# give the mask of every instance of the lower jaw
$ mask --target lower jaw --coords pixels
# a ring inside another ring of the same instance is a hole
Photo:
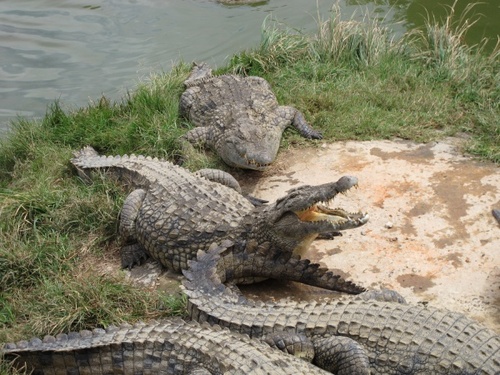
[[[242,162],[244,163],[233,163],[226,161],[226,163],[234,167],[239,168],[253,170],[262,171],[267,170],[270,166],[271,164],[248,163]]]
[[[238,166],[241,168],[253,170],[259,171],[263,171],[267,169],[268,169],[269,166],[268,165],[264,166],[245,165],[244,165],[242,166]]]

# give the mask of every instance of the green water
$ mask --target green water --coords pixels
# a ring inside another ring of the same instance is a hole
[[[495,46],[497,39],[500,35],[500,0],[492,0],[476,3],[469,12],[465,12],[471,1],[461,0],[456,2],[455,8],[454,8],[457,20],[462,16],[466,18],[469,23],[474,22],[474,24],[465,35],[465,42],[470,45],[479,44],[484,37],[489,40],[487,44],[487,50],[491,51]],[[421,27],[427,18],[427,13],[439,22],[443,22],[447,15],[454,1],[450,0],[444,1],[422,0],[416,0],[414,1],[409,1],[403,16],[406,23],[407,28]]]

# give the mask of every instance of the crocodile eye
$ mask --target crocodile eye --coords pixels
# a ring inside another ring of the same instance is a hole
[[[236,149],[240,155],[244,155],[246,154],[246,150],[241,143],[236,143],[235,145]]]
[[[221,144],[224,144],[227,152],[232,152],[230,151],[237,153],[240,157],[244,157],[246,153],[246,150],[244,146],[241,141],[237,138],[233,136],[221,140]]]
[[[225,141],[226,143],[234,145],[235,144],[239,144],[238,139],[233,136],[226,138]]]

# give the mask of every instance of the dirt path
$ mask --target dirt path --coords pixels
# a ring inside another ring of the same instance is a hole
[[[273,169],[263,174],[252,173],[238,174],[245,190],[257,196],[271,201],[279,197],[292,187],[301,184],[318,184],[334,181],[343,175],[356,175],[359,180],[359,187],[337,201],[340,206],[356,211],[360,208],[370,214],[370,220],[364,227],[345,232],[344,236],[331,241],[315,241],[307,257],[367,287],[386,287],[397,290],[411,303],[427,302],[435,306],[462,312],[500,332],[500,227],[491,214],[492,208],[500,208],[500,169],[492,164],[478,162],[457,153],[453,139],[438,143],[418,144],[401,141],[344,142],[324,145],[319,148],[311,148],[281,152]],[[295,295],[301,298],[318,298],[326,293],[318,290],[314,291],[298,286],[282,285],[277,292],[263,293],[257,285],[249,289],[247,293],[275,297]]]

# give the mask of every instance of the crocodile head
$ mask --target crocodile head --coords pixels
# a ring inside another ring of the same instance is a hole
[[[329,236],[339,231],[360,227],[366,223],[369,218],[367,213],[357,212],[349,212],[341,208],[331,208],[328,204],[339,193],[343,194],[353,187],[357,186],[358,178],[351,176],[344,176],[336,182],[313,186],[305,185],[290,190],[287,195],[279,199],[273,204],[265,207],[261,212],[258,230],[264,232],[271,246],[276,246],[281,249],[293,249],[293,254],[302,255],[306,251],[313,240],[320,235]]]
[[[263,171],[276,159],[282,135],[282,131],[276,127],[269,127],[258,124],[254,126],[250,126],[248,117],[244,119],[236,119],[235,123],[241,122],[245,121],[245,125],[241,124],[234,125],[234,131],[228,136],[227,132],[219,139],[215,148],[220,157],[224,160],[225,163],[233,167]]]

